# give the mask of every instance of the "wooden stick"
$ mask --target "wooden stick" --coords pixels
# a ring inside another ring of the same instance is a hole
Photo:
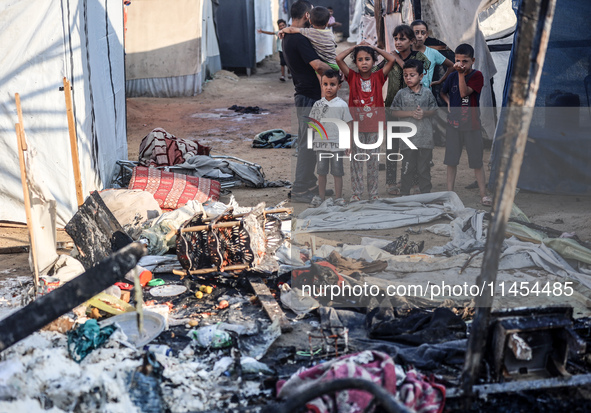
[[[67,113],[67,117],[71,150],[73,167],[77,202],[79,208],[83,203],[84,201],[82,188],[81,175],[79,163],[79,156],[77,146],[77,139],[71,93],[71,85],[65,76],[63,80],[66,105]]]
[[[196,232],[206,230],[210,228],[223,228],[232,227],[240,225],[241,221],[228,221],[226,222],[222,222],[217,224],[207,225],[203,225],[191,227],[183,228],[180,233],[192,232]]]
[[[206,268],[197,270],[192,270],[189,272],[191,275],[208,274],[206,273],[221,272],[222,269],[218,267],[214,267],[210,268]],[[223,271],[229,271],[244,270],[249,268],[249,265],[235,265],[229,266],[223,268]],[[176,270],[172,270],[173,274],[183,276],[187,275],[186,271]]]
[[[15,126],[16,131],[20,170],[23,192],[27,225],[29,233],[34,274],[34,295],[36,298],[39,284],[39,272],[35,238],[33,225],[32,221],[30,195],[28,187],[24,153],[27,149],[27,147],[22,120],[22,110],[20,100],[20,95],[16,92],[15,99],[19,122]]]
[[[249,277],[248,281],[259,299],[265,311],[271,320],[272,321],[279,319],[280,328],[282,333],[292,332],[293,328],[282,309],[280,307],[268,288],[264,283],[260,277]]]
[[[191,232],[196,232],[206,230],[210,228],[210,225],[199,225],[201,226],[188,227],[181,230],[182,233]],[[213,224],[211,227],[214,228],[220,228],[231,227],[239,225],[241,221],[228,221],[217,224]],[[265,215],[269,214],[280,213],[292,213],[294,209],[290,208],[281,208],[277,209],[265,211],[264,212]],[[249,213],[239,214],[234,216],[234,218],[239,218],[243,217]],[[213,219],[208,219],[210,220],[205,220],[205,222],[211,221]]]
[[[529,129],[531,122],[549,38],[556,0],[522,0],[520,11],[519,33],[513,55],[512,77],[505,121],[500,124],[497,135],[503,142],[501,160],[497,179],[494,206],[484,253],[481,273],[477,280],[476,285],[494,286],[496,281],[499,259],[507,225],[513,203]],[[486,349],[490,313],[494,297],[489,289],[476,298],[476,310],[465,358],[465,362],[461,379],[461,388],[464,394],[471,398],[474,384],[479,375],[483,353]]]

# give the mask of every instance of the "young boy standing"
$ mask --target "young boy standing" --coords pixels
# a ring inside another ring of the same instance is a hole
[[[424,67],[421,61],[412,59],[405,62],[403,69],[404,82],[407,86],[397,93],[392,104],[393,116],[403,121],[407,121],[416,125],[418,131],[411,139],[417,150],[410,149],[403,141],[401,145],[401,153],[403,157],[401,168],[401,195],[409,195],[416,176],[418,176],[418,182],[421,193],[429,193],[432,188],[430,170],[433,150],[434,146],[433,133],[430,117],[436,113],[437,103],[430,89],[422,84]]]
[[[483,140],[481,132],[481,126],[479,108],[479,102],[480,94],[484,84],[484,79],[481,72],[472,68],[475,61],[473,47],[467,44],[460,44],[455,51],[455,57],[454,72],[447,78],[440,93],[442,98],[448,104],[448,119],[444,163],[447,167],[447,189],[453,192],[459,162],[463,146],[466,146],[470,168],[474,170],[480,193],[482,206],[492,206],[492,199],[486,195],[486,191],[483,166]]]
[[[280,18],[277,22],[278,28],[279,30],[276,32],[265,31],[259,28],[257,31],[259,33],[271,35],[277,35],[276,43],[277,49],[279,53],[280,60],[281,74],[280,81],[285,82],[285,75],[286,63],[283,54],[282,46],[282,42],[278,35],[279,31],[280,31],[287,27],[286,21]]]
[[[314,132],[313,148],[316,152],[317,158],[318,189],[319,195],[314,196],[310,204],[311,207],[318,207],[325,199],[327,180],[327,176],[329,172],[334,176],[335,196],[334,204],[338,206],[344,206],[345,202],[342,196],[344,169],[343,164],[344,150],[339,149],[339,135],[337,126],[330,122],[322,123],[326,132],[326,137]],[[342,120],[351,126],[352,119],[346,102],[336,95],[341,86],[341,77],[339,71],[328,69],[321,78],[321,86],[324,97],[317,101],[312,108],[309,116],[311,120],[320,122],[324,119],[333,118]]]

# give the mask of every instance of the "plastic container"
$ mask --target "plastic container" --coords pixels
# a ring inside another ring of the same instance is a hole
[[[134,277],[137,273],[140,279],[140,283],[142,287],[146,286],[150,280],[152,280],[153,276],[152,272],[143,267],[136,265],[136,267],[130,271],[125,275],[125,279],[129,281],[133,284],[134,282]]]
[[[142,348],[146,351],[149,351],[155,354],[161,354],[170,357],[173,355],[172,349],[169,346],[165,345],[157,345],[153,344],[155,345],[147,345]]]
[[[193,339],[195,343],[201,347],[212,348],[224,348],[232,345],[232,338],[228,332],[218,329],[218,325],[211,325],[192,330],[189,331],[188,336]]]

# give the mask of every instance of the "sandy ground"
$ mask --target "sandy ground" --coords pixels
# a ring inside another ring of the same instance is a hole
[[[252,138],[259,132],[279,127],[289,132],[297,133],[293,96],[293,84],[289,81],[280,83],[278,56],[273,56],[262,62],[252,76],[223,71],[218,73],[217,78],[206,83],[202,94],[194,97],[162,99],[154,98],[128,98],[127,106],[128,159],[137,160],[140,142],[153,128],[160,127],[178,137],[193,139],[212,147],[212,154],[233,156],[261,164],[268,180],[286,179],[291,181],[295,160],[294,151],[285,149],[251,149]],[[569,232],[575,231],[581,239],[591,241],[591,226],[588,222],[591,209],[591,197],[543,195],[520,191],[516,197],[516,203],[534,223]],[[268,188],[264,189],[232,188],[232,193],[241,205],[252,206],[262,201],[274,205],[286,199],[289,188]],[[463,154],[457,177],[456,191],[466,206],[480,208],[478,190],[468,190],[463,188],[475,180],[467,165],[467,156]],[[29,274],[26,254],[1,254],[0,259],[0,277],[4,274]],[[393,239],[403,233],[404,229],[377,231],[370,234],[348,233],[318,234],[318,236],[340,242],[357,243],[362,235]],[[446,170],[443,164],[444,148],[434,149],[434,166],[432,170],[433,191],[445,190]],[[27,244],[26,230],[0,227],[0,248]],[[227,109],[232,105],[249,106],[258,106],[266,110],[261,115],[241,115]],[[424,232],[415,239],[424,239],[427,247],[446,243],[447,239]],[[380,195],[386,198],[385,171],[380,171]],[[347,101],[348,90],[345,83],[338,94]],[[350,196],[350,182],[345,176],[345,199]],[[68,240],[67,234],[60,230],[59,241]],[[296,211],[306,206],[301,204],[294,204]],[[339,49],[348,47],[346,43],[339,43]],[[490,151],[485,151],[484,160],[488,159]],[[227,201],[230,195],[226,195],[220,200]],[[333,184],[329,178],[329,188]]]

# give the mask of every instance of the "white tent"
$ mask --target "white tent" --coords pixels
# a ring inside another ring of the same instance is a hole
[[[212,0],[181,0],[173,2],[161,0],[133,2],[127,9],[127,28],[125,42],[126,60],[125,58],[127,96],[167,97],[192,96],[201,92],[203,84],[208,76],[221,69],[220,53],[214,25]]]
[[[72,92],[83,193],[101,188],[111,180],[116,159],[127,159],[126,127],[123,55],[123,20],[121,0],[61,0],[57,1],[37,0],[0,0],[0,42],[2,49],[0,62],[0,220],[26,222],[14,124],[18,122],[14,95],[20,93],[23,112],[23,122],[30,153],[38,173],[35,179],[48,190],[57,202],[57,225],[62,226],[68,222],[77,208],[74,178],[71,156],[64,92],[60,89],[66,76],[72,83]]]

